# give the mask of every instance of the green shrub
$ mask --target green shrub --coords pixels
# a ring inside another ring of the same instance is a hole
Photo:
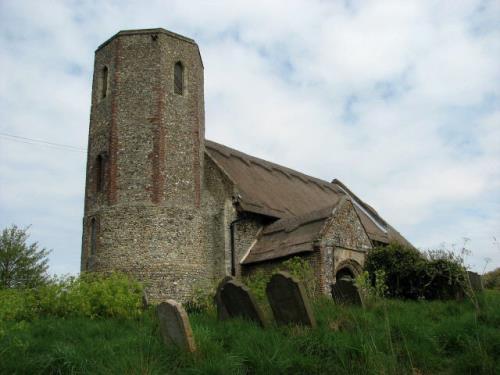
[[[35,295],[33,290],[25,289],[0,289],[0,321],[7,320],[31,320],[36,316],[37,312],[36,306],[37,306]]]
[[[466,270],[462,263],[462,259],[450,251],[440,250],[434,250],[425,253],[426,260],[424,270],[424,276],[422,280],[421,293],[427,299],[447,299],[461,297],[469,288]]]
[[[487,273],[486,273],[482,276],[483,286],[488,289],[493,289],[500,290],[500,267],[494,270]]]
[[[128,318],[135,317],[141,314],[142,285],[122,273],[113,273],[106,275],[95,273],[83,273],[78,277],[72,277],[54,278],[46,285],[34,289],[2,291],[0,295],[2,299],[0,306],[0,317],[13,320],[30,319],[41,316],[74,317],[78,316],[91,318],[102,317],[109,317]]]
[[[388,297],[417,299],[421,293],[422,279],[424,276],[424,271],[426,260],[424,256],[417,250],[413,248],[394,243],[392,243],[387,246],[374,248],[368,253],[365,264],[365,269],[370,275],[372,285],[375,285],[375,273],[380,270],[385,273],[387,289],[387,293]]]
[[[469,290],[466,271],[462,258],[449,251],[441,250],[434,250],[422,253],[416,249],[398,244],[394,243],[373,249],[368,253],[364,268],[370,274],[370,282],[373,287],[376,282],[376,274],[379,270],[385,273],[385,283],[387,287],[387,295],[394,298],[417,299],[421,298],[430,299],[445,299],[461,297]]]

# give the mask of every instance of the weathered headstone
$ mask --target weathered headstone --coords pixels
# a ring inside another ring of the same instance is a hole
[[[218,320],[226,320],[230,317],[226,307],[223,302],[221,296],[221,291],[225,283],[226,283],[231,280],[235,279],[231,276],[227,276],[222,279],[217,288],[216,291],[214,298],[214,302],[216,306]]]
[[[286,325],[290,324],[303,325],[315,327],[316,323],[309,301],[302,283],[301,283],[286,272],[280,272],[273,275],[266,287],[266,293],[275,319],[278,324]]]
[[[159,320],[160,331],[164,341],[165,345],[169,346],[171,345],[175,345],[189,352],[194,352],[196,349],[194,338],[187,314],[181,304],[173,300],[168,300],[159,304],[157,308],[157,312]]]
[[[470,271],[467,272],[470,284],[474,292],[479,292],[483,290],[483,287],[481,277],[478,273]]]
[[[348,305],[357,305],[361,306],[363,305],[361,296],[357,288],[351,280],[340,279],[336,283],[331,285],[332,296],[334,300],[337,304]]]
[[[254,321],[263,327],[266,325],[265,320],[261,311],[249,289],[247,287],[235,280],[229,280],[222,286],[220,296],[230,318],[239,317],[253,321]]]

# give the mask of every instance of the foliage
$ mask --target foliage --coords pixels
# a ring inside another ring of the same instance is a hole
[[[193,289],[193,292],[190,298],[184,305],[185,308],[188,313],[203,313],[214,314],[215,312],[214,298],[218,284],[218,280],[213,280],[207,287],[206,283],[195,285]]]
[[[265,272],[261,269],[257,269],[257,270],[243,279],[245,285],[251,289],[252,293],[260,303],[267,303],[266,290],[266,286],[270,279],[271,275]]]
[[[432,250],[424,253],[426,260],[424,269],[423,284],[421,288],[423,297],[427,299],[445,299],[461,297],[467,292],[469,287],[468,282],[468,277],[463,263],[463,259],[459,256],[450,251],[442,250]]]
[[[314,270],[307,261],[300,257],[293,257],[280,264],[275,270],[275,272],[281,271],[285,271],[302,282],[305,288],[306,292],[310,298],[317,298],[317,280],[314,273]],[[259,269],[244,278],[244,283],[249,287],[256,298],[262,304],[267,304],[266,295],[266,287],[271,278],[272,274],[261,269]]]
[[[369,309],[336,305],[327,298],[318,298],[313,306],[318,323],[317,329],[272,326],[265,330],[252,323],[238,320],[220,322],[212,315],[201,313],[189,314],[198,350],[195,355],[189,355],[173,347],[164,347],[158,329],[158,324],[151,309],[137,319],[124,320],[108,318],[100,319],[42,317],[29,322],[0,321],[0,373],[33,374],[253,374],[380,374],[397,375],[434,374],[470,374],[481,375],[500,373],[500,296],[500,292],[487,291],[480,296],[484,307],[481,318],[476,320],[474,306],[468,301],[414,301],[386,300],[375,304]]]
[[[39,248],[37,242],[28,244],[29,235],[28,233],[29,227],[23,228],[19,228],[15,225],[11,225],[10,227],[3,229],[0,238],[0,289],[5,288],[31,288],[41,285],[46,282],[47,278],[48,261],[47,257],[50,252],[44,248]]]
[[[417,299],[421,298],[430,299],[441,299],[456,298],[464,295],[469,288],[466,269],[463,263],[463,258],[450,251],[442,250],[434,250],[422,253],[416,249],[398,244],[394,243],[373,249],[369,252],[365,264],[365,270],[369,273],[371,285],[375,285],[377,271],[384,271],[387,289],[387,296],[397,298]]]
[[[142,288],[141,284],[120,273],[114,273],[107,275],[95,273],[84,273],[77,277],[52,278],[47,284],[34,289],[14,290],[0,290],[0,297],[2,301],[0,305],[0,319],[13,320],[33,319],[37,317],[55,316],[60,317],[74,317],[78,316],[91,318],[104,317],[131,318],[141,314],[141,306]]]
[[[355,283],[358,288],[363,296],[363,300],[366,302],[383,298],[387,295],[388,288],[386,284],[386,276],[384,270],[376,270],[375,273],[375,281],[373,285],[371,281],[370,274],[366,271],[364,271],[359,275],[355,278]]]
[[[488,289],[493,289],[500,290],[500,267],[494,270],[487,273],[486,273],[482,276],[483,286]]]
[[[389,297],[417,299],[421,295],[422,278],[425,267],[425,257],[416,249],[395,243],[392,243],[387,246],[374,248],[368,253],[365,264],[365,269],[370,275],[372,285],[375,285],[375,272],[380,270],[384,272],[386,276],[387,294]]]
[[[313,268],[308,261],[301,257],[294,257],[289,259],[282,263],[281,269],[288,272],[299,280],[302,281],[305,287],[306,291],[310,298],[317,296],[318,291],[317,285],[318,285],[316,276]]]
[[[38,303],[33,290],[25,289],[0,289],[0,321],[5,320],[29,320],[34,319],[37,315],[38,311],[37,307]]]

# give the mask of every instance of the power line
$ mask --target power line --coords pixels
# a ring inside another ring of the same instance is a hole
[[[86,149],[74,146],[63,144],[40,140],[15,135],[4,133],[0,133],[0,137],[2,137],[7,140],[28,144],[35,145],[47,146],[52,148],[56,148],[63,149],[68,151],[81,152],[86,152]]]

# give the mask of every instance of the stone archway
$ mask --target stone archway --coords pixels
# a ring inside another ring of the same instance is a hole
[[[335,270],[334,276],[336,281],[343,279],[350,279],[352,280],[362,272],[362,266],[357,262],[351,259],[342,261],[338,264]]]

